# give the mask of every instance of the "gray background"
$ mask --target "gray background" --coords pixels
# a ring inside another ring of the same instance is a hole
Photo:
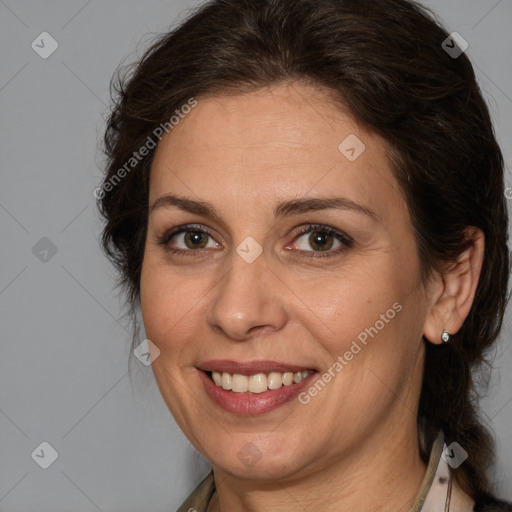
[[[174,423],[159,394],[150,369],[136,360],[133,380],[128,376],[129,335],[118,297],[113,293],[114,273],[98,247],[99,221],[92,192],[101,180],[97,147],[109,101],[108,84],[115,67],[125,58],[129,63],[142,53],[150,38],[182,20],[196,1],[126,0],[0,0],[0,164],[1,168],[0,205],[0,311],[1,318],[0,399],[0,512],[174,511],[209,468],[205,460],[196,453]],[[449,30],[459,32],[469,43],[468,52],[490,104],[498,137],[508,163],[512,162],[512,30],[512,0],[430,0],[425,3],[435,9]],[[489,394],[482,404],[498,438],[499,465],[497,469],[502,497],[512,499],[512,353],[510,349],[511,316],[509,310],[494,361],[496,369]],[[41,32],[48,31],[60,46],[48,59],[42,59],[30,46]],[[34,462],[45,458],[30,455],[45,440],[58,452],[58,459],[46,470]]]

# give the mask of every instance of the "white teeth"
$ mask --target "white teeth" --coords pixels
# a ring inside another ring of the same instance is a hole
[[[288,386],[293,384],[293,372],[287,372],[283,374],[282,378],[282,382],[284,386]]]
[[[270,372],[268,376],[268,388],[271,389],[277,389],[281,387],[282,385],[282,374],[278,372]]]
[[[251,376],[249,379],[248,391],[255,393],[259,393],[267,391],[267,386],[268,380],[266,375],[262,373]]]
[[[278,389],[283,386],[289,386],[295,383],[299,383],[313,372],[309,370],[294,373],[292,372],[270,372],[268,375],[260,373],[250,376],[239,374],[232,374],[225,372],[221,372],[212,371],[212,379],[216,385],[226,390],[230,390],[234,392],[243,393],[261,393],[270,390]]]
[[[221,385],[223,389],[227,390],[231,390],[232,388],[232,378],[231,374],[223,372],[221,379]]]
[[[245,375],[237,374],[233,374],[232,383],[232,391],[237,392],[247,392],[248,390],[248,377]]]

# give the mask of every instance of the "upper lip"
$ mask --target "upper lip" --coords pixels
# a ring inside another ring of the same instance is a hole
[[[294,372],[312,370],[312,368],[305,366],[290,364],[267,360],[247,361],[246,362],[230,360],[210,360],[199,365],[197,368],[208,373],[208,371],[224,372],[232,374],[234,373],[244,375],[254,375],[260,373],[267,374],[271,372]]]

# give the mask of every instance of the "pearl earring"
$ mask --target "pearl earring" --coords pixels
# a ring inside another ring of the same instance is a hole
[[[446,344],[450,342],[451,340],[451,335],[445,330],[444,329],[441,335],[441,339],[443,344]]]

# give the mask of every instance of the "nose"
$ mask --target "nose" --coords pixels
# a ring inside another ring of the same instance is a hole
[[[246,341],[267,332],[280,330],[284,327],[287,321],[286,305],[282,302],[286,296],[284,292],[285,286],[276,276],[265,262],[264,254],[260,255],[256,260],[249,263],[234,252],[231,261],[231,266],[212,293],[212,298],[207,310],[207,322],[216,333],[237,341]]]

